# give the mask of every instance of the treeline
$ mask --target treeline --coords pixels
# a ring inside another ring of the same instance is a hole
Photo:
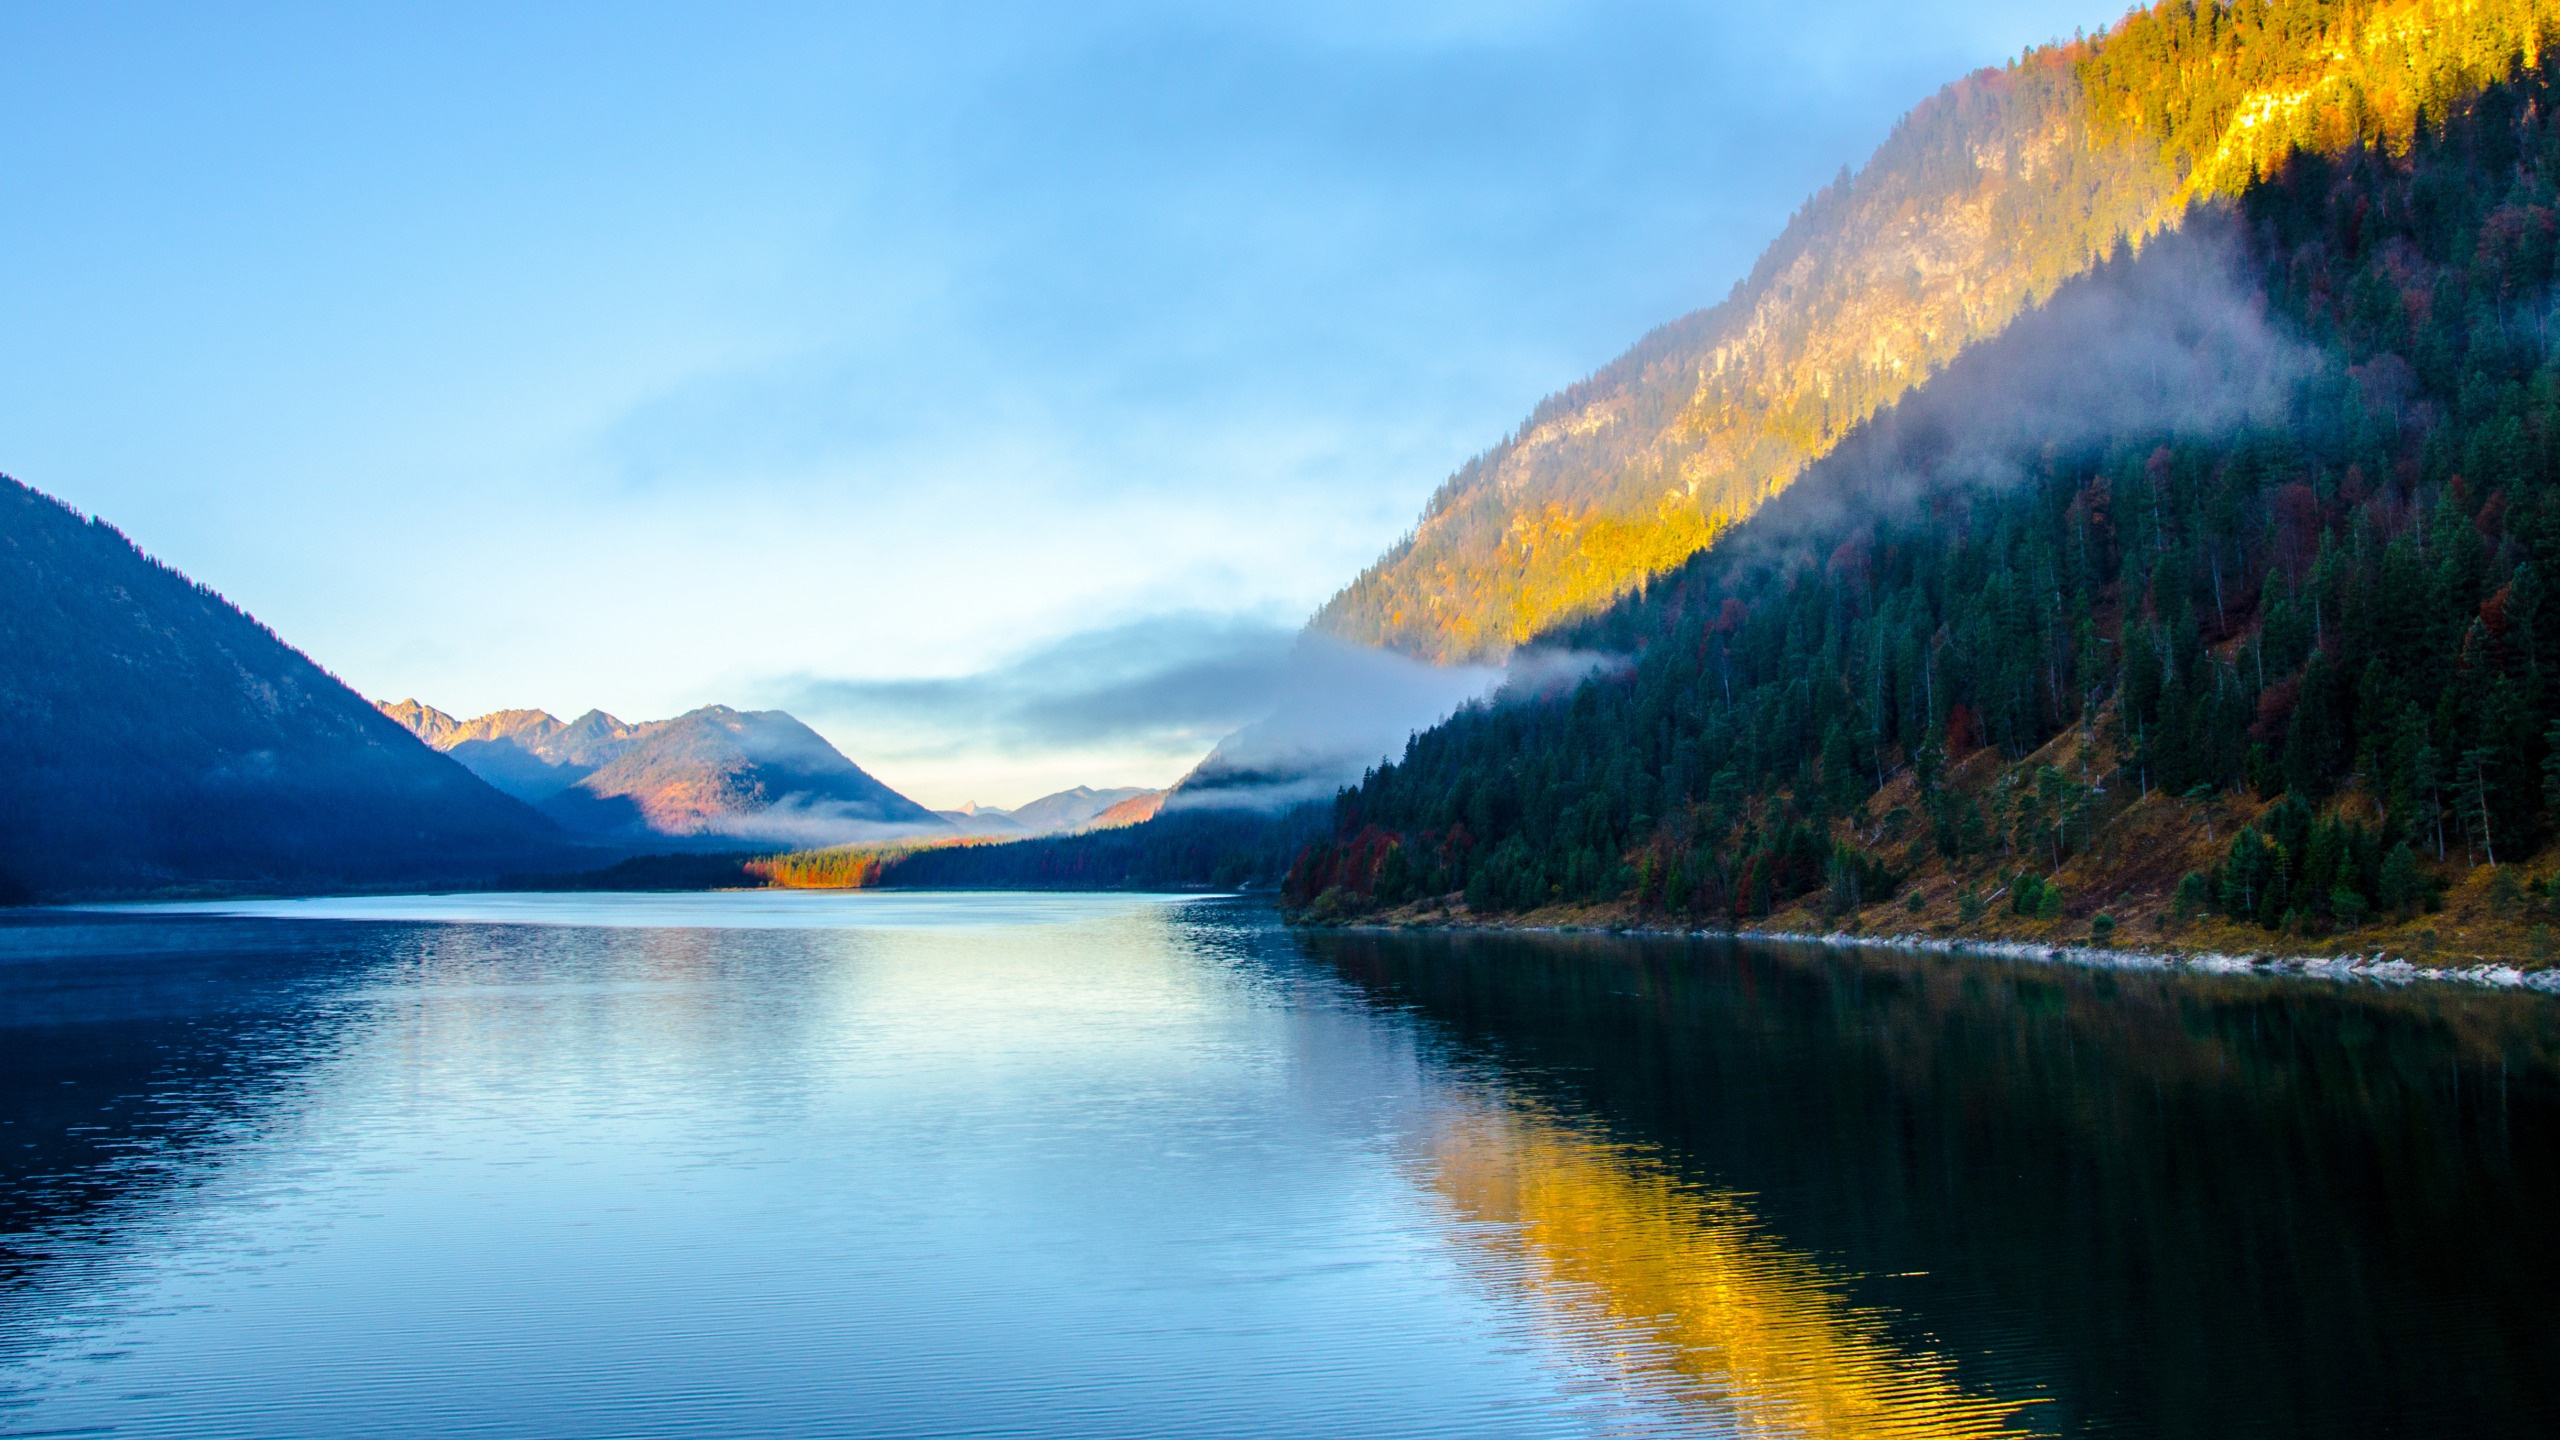
[[[677,892],[759,888],[770,882],[754,870],[757,858],[734,852],[686,852],[629,856],[606,866],[576,870],[517,873],[501,876],[486,887],[500,891],[589,892]]]
[[[922,847],[912,844],[857,844],[760,856],[744,861],[744,873],[770,887],[796,889],[865,889],[884,884],[884,875],[901,860]]]
[[[1465,711],[1338,799],[1332,836],[1300,859],[1285,890],[1292,903],[1349,911],[1459,891],[1480,910],[1620,899],[1704,919],[1752,918],[1824,886],[1872,899],[1896,867],[1834,824],[1908,771],[1919,814],[1892,818],[1981,882],[2056,869],[2129,799],[2152,792],[2292,799],[2231,838],[2223,861],[2180,887],[2181,902],[2271,924],[2353,924],[2377,910],[2427,903],[2417,864],[2512,861],[2539,847],[2560,814],[2560,609],[2560,372],[2552,323],[2560,142],[2547,69],[2459,102],[2405,139],[2299,154],[2237,199],[2232,227],[2251,296],[2303,345],[2278,410],[2206,434],[2177,417],[2151,427],[2019,448],[2005,473],[1968,444],[1992,407],[1932,404],[2088,362],[2025,320],[1869,427],[1730,540],[1554,642],[1637,657],[1558,700]],[[2198,249],[2162,243],[2075,283],[2145,300],[2187,283]],[[2016,762],[2074,726],[2105,734],[2109,767],[1996,765],[1992,784],[1964,783],[1978,750]],[[2363,819],[2322,819],[2347,795]]]
[[[873,883],[920,888],[1083,889],[1222,889],[1276,886],[1296,856],[1329,828],[1329,807],[1317,802],[1274,813],[1235,809],[1171,809],[1136,825],[1006,843],[925,849],[891,861],[876,873]]]
[[[1008,842],[908,842],[857,844],[791,852],[666,854],[629,857],[605,868],[565,873],[517,874],[497,882],[499,888],[559,890],[860,889],[891,887],[946,889],[1223,889],[1276,887],[1297,855],[1326,832],[1330,807],[1313,802],[1276,813],[1241,809],[1177,810],[1136,825]]]

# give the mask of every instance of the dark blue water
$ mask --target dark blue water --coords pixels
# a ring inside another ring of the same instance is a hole
[[[0,921],[0,1434],[309,1435],[2526,1435],[2560,1433],[2560,1003],[2530,995],[2109,973],[1715,944],[1289,934],[1249,901],[864,894],[346,901],[217,913],[22,914]]]

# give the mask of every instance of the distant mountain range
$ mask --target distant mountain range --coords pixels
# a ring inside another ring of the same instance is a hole
[[[806,846],[885,838],[952,840],[994,833],[1029,836],[1132,823],[1152,814],[1161,791],[1076,788],[1012,809],[939,816],[875,779],[790,714],[709,706],[666,720],[632,725],[595,710],[566,723],[538,710],[508,710],[464,721],[414,701],[375,707],[215,592],[142,555],[117,529],[0,476],[0,817],[0,902],[115,895],[460,885],[595,869],[645,846]]]
[[[1151,815],[1161,792],[1132,788],[1098,790],[1080,786],[1007,810],[976,806],[934,812],[878,781],[789,713],[707,706],[670,719],[632,724],[595,709],[566,722],[540,710],[502,710],[465,721],[409,698],[379,707],[420,739],[571,831],[594,836],[815,846],[888,840],[1034,836],[1133,822]]]
[[[567,723],[539,710],[508,710],[462,721],[412,699],[382,706],[383,712],[484,779],[575,832],[598,835],[816,845],[952,833],[946,820],[874,778],[795,718],[782,711],[742,711],[714,704],[668,719],[631,725],[594,709]]]
[[[503,872],[593,864],[554,823],[430,749],[223,597],[141,554],[121,533],[15,481],[0,477],[0,816],[0,891],[14,898],[153,891],[176,887],[267,890],[481,880]]]
[[[1167,792],[1135,786],[1101,789],[1081,786],[1044,796],[1011,810],[969,804],[957,810],[935,812],[958,830],[973,837],[1017,838],[1111,828],[1142,822],[1157,813]]]

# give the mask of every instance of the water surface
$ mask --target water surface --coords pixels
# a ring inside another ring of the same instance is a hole
[[[2560,1431],[2560,1245],[2545,1217],[2560,1192],[2560,1006],[2547,997],[2062,970],[1923,957],[1646,941],[1289,934],[1253,902],[1155,897],[868,894],[469,896],[28,913],[0,921],[0,1433],[184,1435],[2524,1435]]]

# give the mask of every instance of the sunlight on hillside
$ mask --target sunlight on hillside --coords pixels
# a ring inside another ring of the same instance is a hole
[[[2343,13],[2301,5],[2193,15],[2169,7],[2136,16],[2080,62],[2082,80],[2103,128],[2133,127],[2157,139],[2184,172],[2193,195],[2229,195],[2272,172],[2299,149],[2335,153],[2361,141],[2404,155],[2422,122],[2539,60],[2560,21],[2560,7],[2543,0],[2406,0],[2393,5],[2341,7]]]
[[[1674,1396],[1715,1418],[1716,1432],[1769,1436],[1981,1436],[2016,1433],[2030,1405],[1968,1393],[1945,1355],[1904,1349],[1888,1333],[1885,1315],[1850,1301],[1840,1278],[1768,1234],[1742,1196],[1685,1185],[1642,1151],[1603,1140],[1538,1110],[1488,1101],[1451,1111],[1427,1142],[1425,1180],[1466,1222],[1478,1248],[1477,1270],[1543,1315],[1563,1349],[1606,1359],[1627,1385]]]
[[[1957,82],[1913,111],[1862,170],[1815,195],[1726,302],[1659,329],[1598,375],[1545,402],[1517,433],[1465,467],[1436,493],[1414,533],[1328,603],[1317,622],[1337,634],[1442,660],[1494,659],[1556,622],[1596,608],[1694,553],[1764,503],[1861,423],[2107,255],[2178,223],[2191,201],[2229,195],[2304,147],[2335,151],[2362,141],[2403,150],[2427,118],[2536,60],[2560,24],[2554,0],[2428,0],[2344,8],[2294,0],[2259,8],[2159,6],[2094,39],[2046,48]]]

